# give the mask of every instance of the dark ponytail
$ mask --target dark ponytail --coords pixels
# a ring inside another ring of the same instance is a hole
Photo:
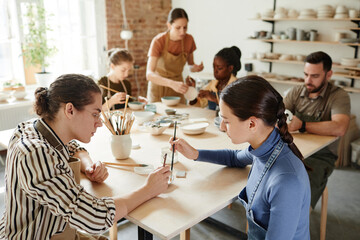
[[[252,116],[263,120],[266,125],[270,126],[274,126],[277,124],[281,138],[289,147],[292,151],[300,160],[304,162],[304,158],[295,144],[294,144],[292,135],[289,133],[286,121],[285,108],[282,97],[271,85],[271,84],[261,77],[253,75],[251,75],[239,79],[226,87],[221,93],[220,97],[232,110],[234,115],[238,117],[242,122]]]
[[[284,114],[285,108],[285,106],[282,100],[282,97],[280,96],[281,99],[279,103],[279,106],[277,114],[278,121],[277,125],[279,130],[280,135],[283,141],[288,144],[289,147],[292,151],[298,158],[304,162],[304,158],[303,156],[293,141],[293,136],[289,133],[288,128],[288,126],[286,122],[287,118],[285,112]]]

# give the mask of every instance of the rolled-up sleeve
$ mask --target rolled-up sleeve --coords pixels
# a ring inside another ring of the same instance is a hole
[[[19,183],[23,192],[30,198],[44,206],[48,207],[53,215],[60,216],[74,228],[83,230],[91,234],[98,234],[102,232],[113,225],[115,214],[115,208],[114,199],[105,197],[103,198],[98,198],[86,192],[84,188],[75,182],[72,171],[68,163],[56,152],[49,148],[39,147],[24,155],[20,162],[18,170]]]

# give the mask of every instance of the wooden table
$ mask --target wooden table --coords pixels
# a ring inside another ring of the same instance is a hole
[[[187,171],[187,178],[177,178],[169,187],[167,192],[143,204],[129,214],[126,218],[143,229],[163,239],[169,239],[181,233],[181,239],[190,239],[189,229],[196,224],[230,204],[246,184],[247,176],[250,168],[241,169],[237,168],[228,168],[223,166],[207,163],[190,161],[179,154],[179,162],[174,165],[174,169]],[[223,148],[238,149],[243,149],[249,144],[233,145],[227,135],[214,126],[213,120],[215,116],[215,111],[181,105],[174,106],[179,113],[189,113],[191,118],[207,118],[210,124],[205,133],[200,135],[185,135],[178,129],[177,136],[185,139],[196,148],[205,149],[219,149]],[[144,183],[146,176],[135,174],[132,168],[121,170],[109,167],[109,178],[102,184],[92,183],[83,177],[81,183],[87,190],[97,196],[115,196],[125,194],[139,187]],[[134,143],[139,143],[142,147],[137,150],[132,150],[130,158],[121,162],[131,162],[152,164],[156,167],[161,165],[160,148],[168,145],[168,140],[173,134],[173,128],[169,128],[161,136],[151,136],[143,127],[134,126],[131,132],[131,137]],[[110,132],[103,126],[97,132],[89,144],[84,144],[94,160],[109,161],[116,161],[111,153],[110,144]],[[304,133],[293,133],[295,141],[305,158],[328,145],[338,138],[330,136],[321,136]],[[13,130],[0,131],[0,145],[6,149]],[[116,223],[110,231],[111,239],[117,239]],[[165,107],[161,103],[157,103],[158,113],[164,115]]]
[[[225,207],[233,201],[241,190],[246,185],[247,177],[250,167],[243,169],[226,167],[208,163],[190,161],[179,154],[179,162],[174,165],[174,170],[185,170],[187,174],[186,178],[176,178],[169,188],[167,192],[143,204],[130,213],[126,218],[150,234],[154,234],[163,239],[170,239],[181,233],[181,239],[190,239],[189,228]],[[210,124],[205,133],[200,135],[185,135],[178,129],[177,136],[185,139],[196,148],[203,149],[219,149],[223,148],[238,149],[243,149],[249,144],[233,145],[227,135],[215,127],[213,121],[215,115],[214,111],[182,105],[174,106],[179,113],[189,113],[191,118],[207,118]],[[128,193],[144,183],[146,176],[135,174],[131,168],[121,170],[109,167],[109,178],[102,184],[93,183],[83,177],[81,183],[87,190],[97,196],[116,196]],[[137,150],[132,150],[130,158],[120,162],[131,162],[151,164],[156,167],[161,165],[160,148],[168,145],[168,140],[173,134],[173,128],[169,128],[161,136],[152,136],[143,127],[137,126],[131,130],[131,137],[134,143],[139,143],[142,147]],[[89,144],[85,146],[94,160],[109,161],[116,161],[111,153],[110,144],[110,132],[104,127],[99,129]],[[337,139],[334,137],[306,134],[294,134],[295,142],[305,157],[321,149]],[[116,223],[110,231],[110,239],[117,239]],[[157,102],[158,113],[163,114],[166,107]],[[142,239],[143,235],[138,237]]]

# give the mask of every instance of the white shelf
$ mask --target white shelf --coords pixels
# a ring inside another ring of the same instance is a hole
[[[294,18],[276,18],[278,19],[272,18],[258,18],[256,19],[250,19],[253,20],[272,21],[276,22],[277,21],[360,21],[360,18],[344,18],[340,19],[330,18]]]

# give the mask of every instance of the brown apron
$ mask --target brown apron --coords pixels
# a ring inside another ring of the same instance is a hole
[[[161,57],[158,60],[156,68],[156,71],[160,76],[174,80],[183,82],[182,72],[187,60],[187,53],[184,52],[184,43],[181,39],[182,52],[177,56],[174,55],[168,52],[168,46],[170,38],[170,33],[168,32],[166,37],[165,44]],[[185,99],[183,95],[175,91],[171,88],[155,84],[150,81],[148,84],[147,99],[148,97],[149,102],[157,102],[161,101],[161,97],[166,96],[177,96],[181,97],[181,103],[186,103]]]

